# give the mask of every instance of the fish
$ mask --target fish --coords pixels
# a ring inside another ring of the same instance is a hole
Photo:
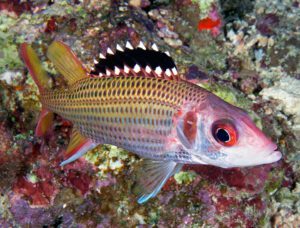
[[[219,26],[220,26],[221,22],[221,20],[219,19],[214,20],[209,17],[203,19],[198,22],[198,29],[199,31],[204,30],[210,30]]]
[[[156,196],[168,179],[181,170],[184,164],[212,165],[223,168],[242,167],[253,166],[276,162],[281,159],[282,155],[275,144],[253,123],[247,112],[226,102],[212,93],[186,79],[178,73],[178,69],[169,52],[160,51],[156,44],[145,45],[141,41],[137,47],[128,42],[123,46],[118,44],[114,47],[110,47],[94,59],[94,66],[89,71],[69,47],[61,41],[54,40],[47,49],[47,56],[66,83],[57,87],[53,87],[49,76],[42,66],[37,54],[28,42],[20,45],[20,55],[28,69],[39,90],[42,109],[35,131],[36,137],[43,137],[53,122],[53,117],[55,113],[72,122],[73,126],[69,144],[65,152],[62,166],[74,161],[90,150],[101,144],[110,144],[127,150],[141,157],[142,161],[141,168],[138,172],[138,186],[139,192],[137,201],[141,204]]]
[[[200,20],[199,19],[198,26],[198,31],[208,30],[211,34],[213,37],[217,37],[220,33],[221,31],[222,23],[221,18],[216,7],[214,6],[213,6],[207,17]]]

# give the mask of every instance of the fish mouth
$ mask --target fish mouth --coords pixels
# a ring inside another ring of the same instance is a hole
[[[277,150],[278,148],[276,144],[273,143],[269,146],[268,151],[270,151],[267,156],[267,160],[268,159],[270,163],[279,161],[282,157],[282,153],[278,150]]]
[[[278,151],[277,148],[278,148],[276,144],[272,142],[273,143],[271,143],[266,147],[265,151],[268,151],[268,155],[274,154],[273,153]]]

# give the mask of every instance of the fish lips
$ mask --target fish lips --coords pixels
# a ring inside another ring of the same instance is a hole
[[[266,151],[270,151],[267,156],[266,158],[268,163],[271,163],[279,161],[282,157],[282,153],[278,150],[276,149],[278,148],[276,144],[272,143],[268,146],[268,150]]]

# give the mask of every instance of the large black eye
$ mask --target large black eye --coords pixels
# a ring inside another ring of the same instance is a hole
[[[228,142],[230,140],[230,136],[228,132],[224,129],[220,128],[219,127],[216,131],[215,138],[216,136],[216,139],[222,142]]]
[[[233,123],[230,122],[225,120],[220,120],[213,124],[212,132],[213,136],[217,142],[224,146],[232,146],[236,144],[238,139],[237,138],[237,132],[233,124]]]

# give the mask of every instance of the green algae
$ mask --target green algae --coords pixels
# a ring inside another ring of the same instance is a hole
[[[260,227],[266,227],[266,226],[268,223],[269,219],[269,215],[262,215],[258,220],[257,224],[259,228]]]
[[[219,85],[215,83],[213,84],[207,83],[199,84],[201,87],[213,93],[217,96],[229,103],[233,105],[237,105],[244,106],[242,103],[238,103],[238,101],[237,94],[233,92],[233,90],[224,86]]]
[[[179,184],[181,185],[184,184],[189,184],[194,180],[197,175],[195,172],[189,171],[182,171],[180,172],[175,174],[174,177],[175,181]]]
[[[160,216],[159,211],[153,210],[151,210],[148,215],[148,224],[154,225],[158,223]]]
[[[8,195],[4,194],[5,195],[1,194],[0,195],[0,219],[6,219],[8,220],[13,218],[13,216],[10,211],[11,210],[9,210],[11,206],[10,204],[10,200]]]
[[[280,188],[282,184],[282,182],[284,178],[284,171],[282,170],[276,170],[276,177],[278,177],[274,180],[274,173],[270,173],[268,179],[268,180],[265,185],[265,187],[264,189],[267,194],[272,195],[277,192]]]
[[[281,207],[292,208],[294,207],[299,200],[300,198],[300,194],[296,192],[291,191],[289,188],[285,187],[280,189],[279,190],[276,194],[275,197],[278,202],[280,202],[281,206]]]
[[[30,182],[34,184],[38,182],[39,182],[39,178],[37,177],[38,176],[32,173],[28,173],[26,176],[26,179]]]
[[[211,39],[211,35],[208,33],[200,33],[194,35],[198,38],[190,41],[190,47],[193,51],[194,52],[192,56],[191,58],[190,56],[191,61],[190,64],[193,64],[199,66],[209,72],[210,71],[222,71],[226,70],[226,60],[227,56],[226,52],[226,48],[220,48],[216,41],[217,40]]]
[[[200,16],[200,18],[204,18],[208,16],[208,14],[210,11],[212,7],[212,4],[216,1],[214,0],[192,0],[192,3],[197,4],[199,8]]]
[[[85,159],[91,163],[97,166],[99,170],[98,175],[100,177],[106,177],[106,172],[111,171],[116,174],[122,172],[123,169],[127,163],[130,163],[130,160],[131,156],[129,156],[128,152],[123,149],[117,147],[112,145],[101,145],[90,151],[84,155]]]
[[[110,146],[109,155],[110,158],[117,158],[122,160],[126,160],[128,157],[128,152],[127,152],[123,149],[119,148],[115,146]]]
[[[17,140],[24,140],[28,137],[24,134],[18,134],[14,136],[14,139]]]
[[[15,37],[11,32],[10,34],[10,28],[16,24],[17,20],[9,17],[3,14],[0,14],[0,74],[7,71],[8,70],[14,70],[19,68],[23,65],[19,57],[18,50],[18,44],[19,44],[25,41],[24,40],[22,36]]]
[[[56,205],[60,205],[64,207],[75,207],[75,208],[81,205],[84,201],[85,200],[81,197],[78,197],[78,196],[75,191],[71,188],[66,187],[62,189],[58,192],[58,193],[55,199],[55,203]]]

